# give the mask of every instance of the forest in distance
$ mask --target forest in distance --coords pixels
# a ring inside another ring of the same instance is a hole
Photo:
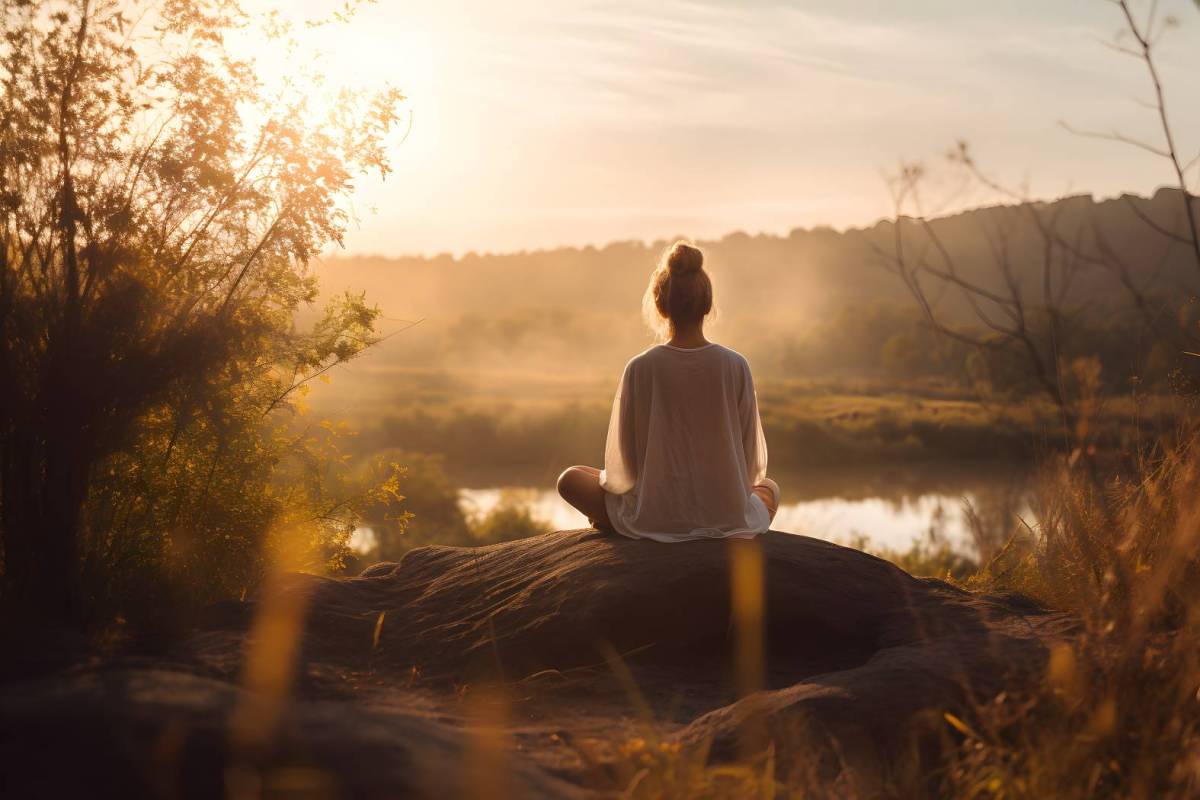
[[[906,220],[846,231],[796,229],[786,236],[734,234],[703,243],[722,297],[710,336],[751,359],[773,470],[800,511],[801,529],[874,550],[918,572],[965,574],[998,551],[1013,533],[1015,515],[1026,514],[1035,473],[1084,443],[1110,470],[1130,468],[1129,455],[1174,430],[1190,411],[1199,360],[1165,335],[1147,345],[1147,330],[1194,327],[1200,308],[1176,302],[1196,283],[1190,253],[1159,233],[1179,224],[1180,193],[1165,188],[1150,197],[1126,196],[1100,201],[1081,195],[1049,203],[998,205],[931,220],[927,231]],[[637,306],[643,281],[663,243],[619,242],[600,247],[432,258],[335,258],[315,267],[325,293],[362,292],[380,307],[382,340],[307,396],[315,417],[338,420],[351,434],[342,444],[357,481],[369,486],[391,463],[402,464],[398,493],[367,504],[354,566],[372,558],[395,558],[426,543],[470,545],[520,538],[552,528],[534,499],[549,490],[565,464],[601,464],[615,381],[625,360],[652,343]],[[963,291],[944,285],[928,312],[923,311],[889,259],[899,244],[897,224],[915,245],[937,243],[963,280],[1002,292],[1008,267],[1018,285],[1038,287],[1046,270],[1046,219],[1064,245],[1053,271],[1060,297],[1054,322],[1033,315],[1033,345],[1060,368],[1054,396],[1038,383],[1023,342],[988,331]],[[936,498],[948,507],[921,521],[889,519],[873,531],[848,520],[840,535],[821,530],[823,500],[886,502],[896,510]],[[478,510],[463,498],[466,487],[505,487],[496,506]],[[955,337],[961,331],[981,338],[975,343]],[[1147,323],[1147,311],[1169,319]]]
[[[347,370],[437,367],[453,372],[610,376],[650,341],[638,312],[644,281],[665,243],[615,242],[608,245],[503,254],[393,258],[357,256],[324,259],[315,268],[325,292],[361,291],[382,310],[385,340]],[[939,340],[888,261],[896,249],[896,226],[906,229],[910,247],[932,249],[927,234],[915,220],[903,218],[860,230],[796,229],[786,236],[735,232],[715,241],[702,241],[719,294],[713,334],[746,355],[765,380],[853,378],[899,381],[932,378],[968,388],[980,383],[993,391],[1020,393],[1029,387],[1013,380],[1002,351],[991,362],[968,363],[969,349]],[[1060,345],[1063,358],[1100,356],[1105,393],[1125,391],[1132,377],[1160,387],[1175,372],[1192,364],[1165,345],[1147,355],[1139,345],[1146,304],[1161,314],[1200,313],[1168,302],[1195,287],[1190,253],[1149,226],[1171,229],[1181,224],[1179,191],[1165,188],[1148,198],[1130,195],[1099,201],[1082,195],[1045,203],[999,205],[934,219],[928,227],[958,266],[960,278],[985,286],[1001,284],[1003,261],[1034,294],[1042,290],[1046,238],[1031,210],[1055,224],[1054,235],[1072,246],[1070,273],[1054,277],[1069,324]],[[962,328],[981,325],[963,294],[947,286],[936,300],[936,312]]]
[[[356,433],[345,445],[360,466],[376,458],[414,461],[413,473],[434,469],[446,483],[468,486],[550,486],[563,464],[600,462],[615,382],[624,361],[651,343],[637,310],[642,283],[662,243],[617,242],[603,247],[435,258],[335,258],[316,266],[325,292],[363,292],[381,308],[383,340],[324,384],[315,384],[309,399],[316,414],[340,420]],[[786,236],[733,234],[704,245],[722,296],[711,336],[746,355],[754,366],[773,470],[795,479],[788,488],[801,498],[862,493],[876,464],[910,463],[929,476],[954,470],[1021,469],[1074,444],[1055,401],[1032,379],[1025,355],[1015,343],[995,336],[993,349],[971,346],[933,327],[886,259],[896,243],[893,221],[860,230],[796,229]],[[1100,201],[1082,195],[1035,206],[1001,205],[933,220],[930,226],[968,281],[1000,282],[999,258],[1010,260],[1018,280],[1037,287],[1044,266],[1043,237],[1028,210],[1051,220],[1078,251],[1070,284],[1065,287],[1057,354],[1070,404],[1089,403],[1092,445],[1114,460],[1173,426],[1188,407],[1186,388],[1197,374],[1197,361],[1165,338],[1145,347],[1146,308],[1171,316],[1170,325],[1190,325],[1176,315],[1200,315],[1195,305],[1172,305],[1195,282],[1189,254],[1149,227],[1178,225],[1179,192],[1164,188],[1151,197],[1126,196]],[[964,332],[983,327],[961,292],[943,290],[934,311]],[[410,534],[425,528],[419,511],[409,523]],[[829,481],[830,468],[852,477]],[[1135,264],[1127,274],[1111,264]]]

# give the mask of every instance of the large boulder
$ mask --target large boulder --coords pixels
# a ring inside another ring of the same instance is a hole
[[[350,579],[292,575],[269,597],[214,609],[210,623],[166,662],[110,665],[39,683],[11,685],[0,691],[0,758],[6,773],[28,756],[18,734],[71,729],[60,746],[85,751],[100,734],[100,722],[148,746],[172,718],[207,742],[222,731],[242,681],[243,657],[268,626],[253,624],[271,603],[303,614],[296,683],[280,738],[293,760],[298,752],[353,795],[458,792],[452,769],[440,787],[429,769],[406,783],[382,761],[449,765],[469,751],[471,716],[461,710],[470,687],[495,686],[506,692],[514,780],[523,794],[567,796],[582,789],[612,789],[620,771],[604,767],[620,750],[603,744],[651,721],[662,735],[712,761],[732,760],[774,741],[779,770],[809,769],[829,783],[866,795],[892,793],[903,769],[917,769],[945,736],[944,712],[963,715],[1002,688],[1039,680],[1050,644],[1070,631],[1071,621],[1018,597],[972,595],[938,580],[914,578],[885,560],[820,540],[772,531],[752,541],[707,541],[667,545],[581,529],[480,548],[425,547]],[[738,660],[747,639],[733,620],[734,571],[748,577],[738,590],[760,599],[763,660]],[[749,694],[734,664],[757,664],[760,690]],[[213,743],[204,770],[228,767]],[[382,759],[377,769],[348,755],[361,749]],[[120,679],[96,678],[105,669]]]

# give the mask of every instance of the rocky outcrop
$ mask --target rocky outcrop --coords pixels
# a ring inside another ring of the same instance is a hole
[[[505,771],[516,796],[561,796],[623,788],[618,743],[646,727],[711,762],[735,759],[774,740],[779,771],[808,770],[830,786],[852,786],[862,796],[890,794],[900,773],[934,751],[946,734],[943,712],[963,714],[1001,689],[1039,679],[1050,643],[1070,632],[1070,621],[1017,597],[968,594],[941,581],[913,578],[892,564],[861,552],[803,536],[771,532],[751,542],[711,541],[664,545],[584,530],[563,532],[482,548],[421,548],[394,564],[376,564],[354,579],[290,575],[274,599],[304,614],[297,675],[277,737],[248,763],[305,768],[348,796],[469,796],[460,766],[493,734],[508,743]],[[112,664],[0,690],[0,758],[5,779],[21,776],[37,736],[60,738],[60,750],[112,753],[119,741],[128,751],[94,767],[109,778],[132,775],[137,753],[154,753],[171,729],[181,755],[155,780],[192,788],[194,796],[214,796],[235,757],[224,737],[242,690],[243,656],[261,630],[253,624],[265,601],[214,608],[211,622],[168,661]],[[731,562],[761,564],[763,658],[760,691],[739,698],[734,668],[739,636],[731,620]],[[503,696],[503,715],[480,717],[472,696]]]

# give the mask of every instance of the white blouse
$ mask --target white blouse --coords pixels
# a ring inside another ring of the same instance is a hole
[[[750,367],[743,355],[712,342],[699,348],[681,348],[666,344],[654,346],[627,362],[613,405],[600,484],[606,492],[606,507],[615,531],[630,537],[672,542],[706,538],[750,538],[769,529],[771,514],[751,488],[766,477],[767,454]]]

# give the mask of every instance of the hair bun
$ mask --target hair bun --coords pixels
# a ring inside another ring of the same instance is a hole
[[[670,251],[666,260],[667,266],[671,274],[680,275],[698,272],[703,268],[703,254],[699,249],[684,242],[677,242]]]

